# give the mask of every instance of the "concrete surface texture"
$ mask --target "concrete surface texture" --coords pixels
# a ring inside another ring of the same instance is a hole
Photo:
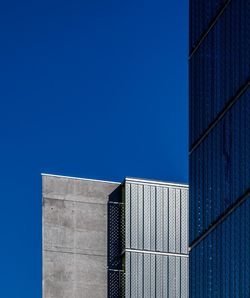
[[[118,183],[107,182],[42,174],[43,223],[43,298],[99,298],[107,297],[107,204],[109,196],[119,185]]]

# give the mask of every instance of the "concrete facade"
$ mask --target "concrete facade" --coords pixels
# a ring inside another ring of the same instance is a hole
[[[119,185],[118,183],[91,180],[49,175],[42,175],[43,227],[43,298],[102,298],[107,296],[107,204],[109,196]]]

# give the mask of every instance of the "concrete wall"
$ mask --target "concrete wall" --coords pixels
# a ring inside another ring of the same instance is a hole
[[[43,298],[102,298],[107,296],[107,204],[109,195],[119,186],[119,183],[106,182],[65,177],[49,175],[42,175],[43,209]]]

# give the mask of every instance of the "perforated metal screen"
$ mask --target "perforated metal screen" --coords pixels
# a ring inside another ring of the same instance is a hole
[[[119,298],[124,297],[124,272],[122,266],[122,253],[124,245],[124,215],[123,217],[124,209],[124,205],[122,202],[122,196],[121,187],[116,192],[110,195],[108,205],[108,298]]]

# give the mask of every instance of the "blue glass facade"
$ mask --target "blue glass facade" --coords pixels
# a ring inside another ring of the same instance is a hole
[[[190,50],[189,61],[190,83],[190,153],[189,157],[190,173],[190,245],[191,249],[190,258],[190,297],[250,297],[250,277],[249,264],[250,247],[249,236],[250,214],[250,0],[190,0]]]
[[[248,196],[242,205],[237,208],[229,215],[212,231],[194,248],[191,250],[190,257],[190,291],[191,297],[250,297],[250,256],[249,252],[250,242],[250,196]]]

